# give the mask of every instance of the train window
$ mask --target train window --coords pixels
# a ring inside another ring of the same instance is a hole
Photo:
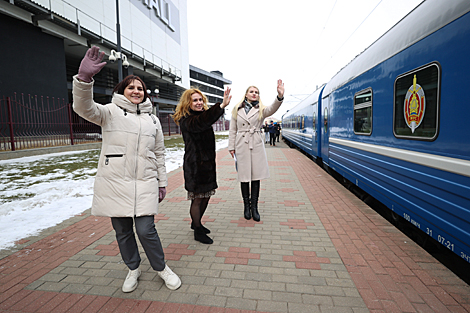
[[[316,114],[314,111],[313,116],[313,131],[316,132]]]
[[[394,93],[394,106],[393,127],[394,135],[398,138],[429,140],[433,140],[437,137],[438,131],[439,96],[440,74],[440,66],[436,63],[432,63],[402,75],[397,78],[395,82]]]
[[[354,99],[354,133],[364,135],[370,135],[372,131],[372,89],[368,88],[370,89],[363,90],[355,94]]]

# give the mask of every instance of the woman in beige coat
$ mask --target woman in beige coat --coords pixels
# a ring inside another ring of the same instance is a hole
[[[80,64],[78,75],[73,77],[73,108],[78,115],[102,127],[102,147],[95,181],[92,208],[92,215],[111,217],[111,221],[116,233],[116,237],[122,258],[130,270],[122,286],[122,292],[130,292],[136,289],[141,271],[139,267],[141,261],[134,232],[134,227],[152,267],[163,280],[169,289],[174,290],[180,287],[182,281],[165,263],[163,249],[154,222],[154,217],[157,213],[158,204],[166,195],[167,180],[165,163],[163,134],[158,118],[152,114],[152,106],[144,83],[140,77],[129,75],[114,88],[111,103],[104,105],[93,102],[93,77],[103,68],[106,62],[101,62],[105,52],[100,52],[98,47],[91,47]]]
[[[264,106],[260,100],[258,87],[250,86],[246,91],[244,98],[234,107],[230,124],[229,137],[229,153],[237,160],[238,180],[241,184],[241,189],[244,206],[244,215],[245,219],[250,220],[252,215],[255,221],[260,221],[260,216],[258,210],[258,205],[260,182],[261,179],[269,178],[269,173],[264,141],[260,132],[265,118],[275,113],[279,108],[284,98],[284,85],[281,79],[277,81],[277,97],[271,106]],[[250,197],[250,181],[251,183],[251,200]]]

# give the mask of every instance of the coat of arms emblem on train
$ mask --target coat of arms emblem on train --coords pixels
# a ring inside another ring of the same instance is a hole
[[[425,113],[426,103],[425,94],[423,89],[417,82],[416,74],[414,76],[413,81],[413,85],[409,88],[406,94],[404,104],[404,117],[407,124],[410,129],[414,134],[415,129],[419,127],[423,119]]]

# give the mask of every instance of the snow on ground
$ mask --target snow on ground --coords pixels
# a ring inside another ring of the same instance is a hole
[[[93,184],[100,150],[89,150],[58,153],[0,161],[0,225],[1,229],[0,236],[0,250],[12,247],[16,241],[29,236],[37,235],[42,230],[56,225],[67,219],[83,212],[91,207],[93,191]],[[184,151],[181,147],[166,147],[166,163],[167,173],[182,167]],[[216,143],[216,151],[228,147],[228,139],[219,139]],[[217,134],[228,135],[228,132],[218,132]]]

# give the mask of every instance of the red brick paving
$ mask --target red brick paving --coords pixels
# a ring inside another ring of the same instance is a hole
[[[304,221],[306,220],[300,219],[288,219],[288,222],[280,222],[280,225],[287,226],[292,229],[307,229],[307,226],[315,226],[314,223],[308,223]]]
[[[110,256],[115,256],[119,254],[120,253],[117,241],[114,241],[114,242],[108,245],[99,245],[94,248],[96,250],[101,250],[95,254],[97,255]]]
[[[220,198],[211,197],[209,201],[209,204],[217,204],[222,202],[226,202],[228,200],[222,200],[224,199]]]
[[[28,242],[31,240],[26,239],[22,239],[14,242],[16,245],[20,245]]]
[[[154,217],[155,223],[156,223],[161,220],[168,220],[169,218],[170,217],[166,217],[165,214],[159,214],[155,215],[155,219]]]
[[[0,312],[68,312],[72,313],[79,312],[89,313],[98,312],[158,312],[173,313],[188,312],[192,313],[203,312],[217,312],[228,313],[243,311],[221,308],[213,308],[201,306],[147,301],[141,300],[115,298],[99,296],[38,291],[23,289],[28,285],[41,277],[77,253],[101,238],[112,230],[111,224],[108,218],[90,216],[17,252],[0,260]],[[196,251],[187,249],[189,245],[170,244],[165,250],[166,258],[177,258],[183,255],[193,255]],[[177,174],[169,177],[168,193],[182,184],[182,175]],[[99,251],[111,251],[114,244],[96,246]],[[163,215],[156,219],[165,219]]]
[[[282,183],[286,183],[293,182],[292,180],[286,179],[282,179],[278,180],[275,180]]]
[[[197,250],[192,250],[188,249],[189,245],[185,244],[171,244],[166,248],[164,248],[165,258],[165,259],[170,260],[180,260],[181,256],[186,255],[194,255],[196,251]]]
[[[294,251],[293,255],[283,255],[283,261],[288,262],[295,262],[297,268],[302,269],[321,270],[321,263],[326,264],[330,264],[331,262],[329,258],[325,258],[317,257],[316,252],[310,251]]]
[[[232,190],[233,188],[226,186],[220,186],[216,189],[219,190]]]
[[[340,187],[332,188],[337,182],[309,159],[297,157],[300,151],[284,149],[282,151],[289,160],[296,157],[296,161],[291,164],[299,180],[315,209],[367,306],[371,312],[459,312],[470,311],[470,287],[456,277],[447,275],[445,281],[438,276],[443,265],[407,237],[398,231],[378,214],[371,214],[372,210],[348,191]],[[435,266],[436,270],[429,270],[431,264]]]
[[[280,189],[276,189],[279,191],[284,192],[291,192],[298,191],[298,189],[288,188],[284,188]]]
[[[296,200],[285,200],[282,202],[278,202],[278,204],[284,204],[285,206],[292,207],[299,207],[297,206],[302,205],[306,204],[303,202],[299,202]]]
[[[167,201],[171,203],[178,203],[183,201],[187,201],[187,198],[185,197],[174,197],[170,198],[165,198],[165,201]]]
[[[470,295],[468,286],[456,277],[451,275],[440,263],[402,234],[398,232],[377,214],[370,214],[371,210],[347,191],[337,187],[337,183],[310,160],[302,156],[298,151],[287,149],[279,149],[288,159],[297,161],[291,163],[284,161],[269,161],[270,166],[292,167],[301,183],[351,276],[363,299],[371,312],[470,312]],[[112,230],[110,219],[90,216],[43,239],[38,241],[15,253],[0,260],[0,312],[108,312],[223,313],[247,313],[256,312],[242,310],[142,300],[114,298],[109,297],[28,290],[27,286],[41,277]],[[169,177],[169,192],[183,185],[182,170]],[[169,254],[180,255],[191,252],[186,245],[170,245],[167,249]],[[300,254],[292,256],[290,260],[306,267],[316,256],[305,256]],[[247,259],[253,254],[232,246],[228,253],[236,253],[236,259]],[[241,218],[237,221],[230,221],[241,227],[253,227],[258,223]],[[107,251],[102,245],[100,251]],[[221,157],[219,152],[217,158]]]
[[[201,220],[201,224],[203,225],[207,222],[213,222],[216,220],[214,219],[209,217],[209,215],[204,215]],[[191,224],[192,220],[191,218],[185,218],[182,220],[190,222],[188,223]]]
[[[216,253],[216,257],[221,257],[225,258],[225,264],[238,264],[247,265],[249,259],[260,259],[260,254],[254,253],[250,253],[250,248],[233,247],[229,247],[229,248],[228,252],[223,251],[219,251]]]

